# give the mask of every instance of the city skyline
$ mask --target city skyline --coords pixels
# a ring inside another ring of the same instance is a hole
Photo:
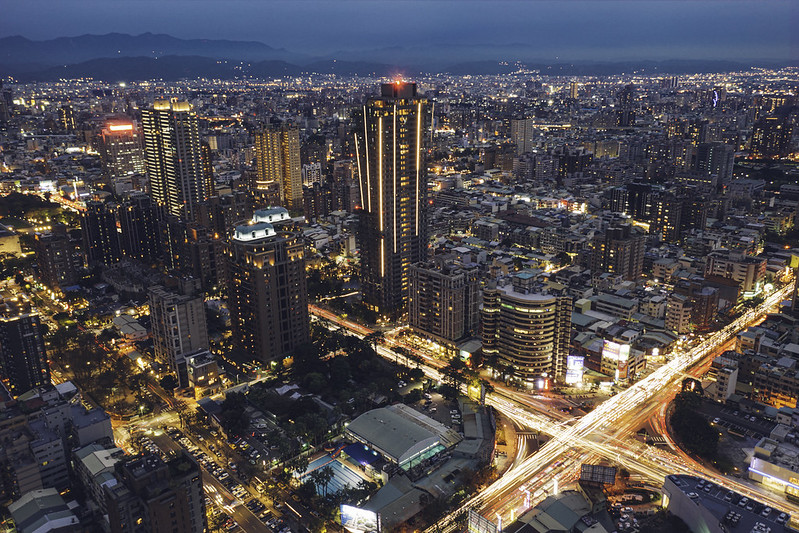
[[[482,533],[523,532],[662,533],[799,532],[799,56],[796,1],[562,0],[267,0],[6,1],[0,36],[0,412],[0,533],[52,530],[163,533],[265,532],[270,533]]]
[[[463,56],[466,50],[493,55],[493,59],[585,61],[695,59],[760,60],[796,60],[799,43],[792,29],[799,19],[799,10],[795,2],[772,0],[757,3],[716,1],[684,2],[679,0],[632,2],[610,0],[553,2],[547,1],[452,2],[448,1],[367,2],[358,0],[335,2],[321,0],[257,2],[246,0],[225,3],[177,1],[157,4],[161,16],[152,18],[150,10],[156,3],[147,0],[125,3],[112,3],[89,0],[53,3],[37,0],[30,2],[11,1],[4,4],[5,20],[0,36],[20,35],[35,40],[90,34],[154,32],[186,39],[219,39],[256,41],[300,55],[323,58],[344,55],[357,60],[394,56],[397,52],[414,57],[432,49],[451,60]],[[218,25],[220,19],[236,23]]]

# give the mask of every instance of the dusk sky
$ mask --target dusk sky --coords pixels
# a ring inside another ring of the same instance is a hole
[[[405,1],[373,0],[291,0],[2,0],[3,13],[0,36],[20,35],[36,40],[93,33],[164,33],[183,38],[217,38],[260,41],[274,47],[323,56],[341,50],[370,50],[385,47],[416,45],[423,48],[438,45],[528,45],[541,59],[604,60],[648,59],[799,59],[799,1],[707,1],[593,0],[527,1],[427,0]]]

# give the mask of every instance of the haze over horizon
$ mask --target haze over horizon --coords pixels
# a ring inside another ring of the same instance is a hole
[[[799,58],[799,41],[794,30],[799,20],[799,2],[772,0],[757,2],[702,0],[696,2],[643,0],[638,2],[610,0],[524,1],[501,0],[493,2],[438,0],[402,0],[398,2],[354,0],[331,1],[319,0],[283,1],[234,0],[227,2],[192,0],[110,2],[98,0],[72,0],[61,2],[42,0],[8,0],[4,2],[4,20],[0,25],[0,36],[20,35],[35,41],[84,34],[129,33],[162,33],[185,39],[221,39],[258,41],[273,47],[320,57],[331,57],[340,52],[371,59],[383,49],[408,49],[497,47],[498,52],[524,49],[525,57],[551,61],[609,61],[681,59],[762,60],[791,60]]]

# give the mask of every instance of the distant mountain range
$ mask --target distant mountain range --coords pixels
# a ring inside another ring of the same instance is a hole
[[[50,81],[62,78],[90,77],[111,82],[157,79],[172,80],[201,77],[228,79],[245,75],[266,78],[297,75],[304,73],[334,73],[342,75],[412,75],[424,72],[446,72],[454,74],[498,74],[515,71],[521,66],[539,70],[544,74],[577,75],[608,75],[636,71],[675,74],[740,70],[753,66],[768,67],[787,66],[784,62],[763,61],[756,64],[730,61],[691,60],[595,62],[551,62],[533,58],[534,51],[525,45],[417,47],[335,52],[326,57],[314,57],[268,46],[262,42],[199,39],[185,40],[166,35],[146,33],[138,36],[113,33],[104,35],[87,35],[35,41],[19,36],[0,38],[0,76],[10,75],[22,81]]]

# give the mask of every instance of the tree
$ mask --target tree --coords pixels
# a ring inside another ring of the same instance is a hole
[[[327,497],[327,488],[334,476],[334,472],[330,466],[325,466],[327,467],[320,468],[312,472],[309,476],[318,489],[321,489],[322,493]]]
[[[246,406],[246,399],[243,393],[227,393],[225,400],[221,403],[220,418],[220,422],[228,435],[241,435],[247,427],[247,417],[245,412]]]
[[[383,332],[378,330],[375,330],[364,337],[364,341],[370,344],[375,351],[377,351],[377,345],[381,343],[384,340],[385,336]]]
[[[164,390],[170,394],[172,394],[175,388],[177,388],[178,384],[176,377],[172,374],[166,374],[160,379],[159,384]]]

